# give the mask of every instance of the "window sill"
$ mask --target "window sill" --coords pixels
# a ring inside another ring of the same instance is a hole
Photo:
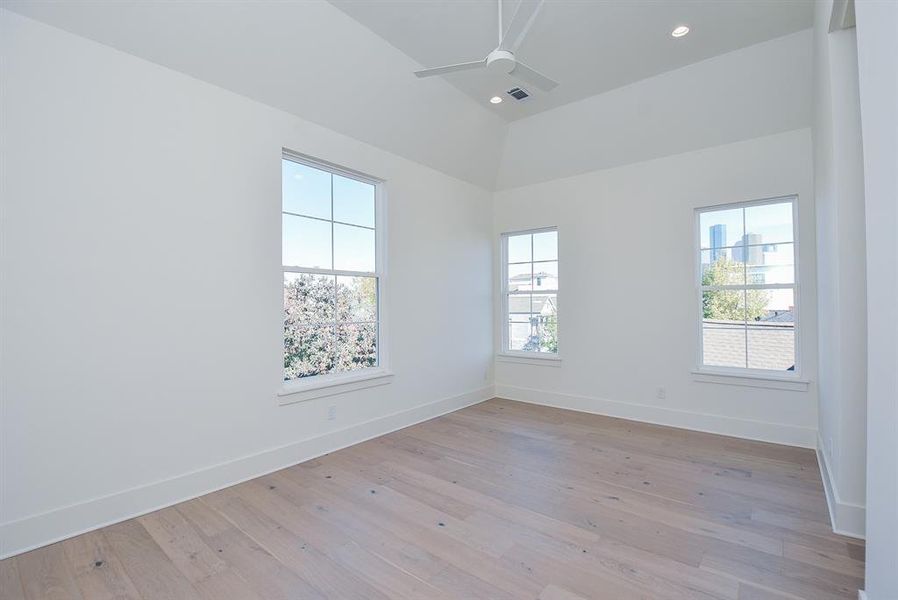
[[[697,369],[692,371],[693,380],[697,382],[771,389],[777,389],[789,391],[806,392],[810,386],[810,381],[789,377],[779,377],[775,375],[768,375],[749,373],[741,374]]]
[[[500,353],[495,356],[495,361],[502,362],[533,365],[551,367],[561,367],[561,359],[558,355],[544,356],[534,355],[534,356],[506,353]]]
[[[383,369],[373,369],[364,373],[332,376],[318,376],[311,379],[285,382],[282,388],[277,393],[280,405],[287,405],[317,398],[335,395],[391,383],[394,376],[393,372]]]

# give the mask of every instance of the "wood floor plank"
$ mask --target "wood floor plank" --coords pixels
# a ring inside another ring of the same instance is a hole
[[[369,513],[360,513],[350,504],[335,503],[333,497],[322,497],[321,501],[313,506],[301,507],[306,519],[323,525],[328,533],[336,531],[346,535],[353,541],[391,563],[421,579],[428,580],[437,573],[445,570],[449,564],[429,551],[427,540],[422,538],[416,529],[406,529],[407,533],[404,537],[395,535],[395,529],[380,525],[391,521],[384,517],[373,518]]]
[[[422,440],[407,441],[425,449],[434,456],[448,457],[455,460],[441,463],[441,467],[452,472],[455,479],[465,485],[499,499],[508,504],[515,504],[599,534],[628,540],[642,548],[694,566],[699,564],[704,548],[701,537],[657,521],[597,505],[589,498],[565,489],[564,485],[550,483],[526,469],[503,467],[497,475],[492,468],[500,468],[487,458],[476,460],[471,456],[456,452],[447,446],[435,445]]]
[[[272,600],[318,600],[326,597],[279,561],[266,550],[236,528],[232,528],[209,539],[209,543],[220,551],[221,557],[236,574],[250,583],[259,596]]]
[[[747,583],[755,583],[770,589],[808,598],[817,598],[824,600],[839,598],[855,598],[863,583],[861,579],[784,557],[777,557],[748,548],[716,541],[702,560],[701,567],[717,573],[729,575]]]
[[[129,520],[103,529],[102,534],[107,538],[108,542],[120,559],[124,568],[137,590],[145,599],[172,600],[196,600],[200,597],[197,591],[172,562],[137,520]]]
[[[83,598],[76,584],[60,542],[46,547],[19,555],[15,559],[23,586],[25,598],[29,600],[79,600]]]
[[[226,570],[214,574],[194,585],[204,600],[221,600],[227,598],[231,598],[243,600],[264,600],[263,596],[256,591],[255,587],[232,570]]]
[[[17,561],[11,558],[0,562],[0,598],[8,600],[24,600],[25,596],[18,570]]]
[[[380,507],[371,503],[359,504],[344,498],[339,492],[319,490],[319,497],[304,509],[324,519],[334,519],[335,530],[339,532],[347,514],[356,514],[371,529],[379,530],[378,524],[389,524],[390,534],[384,535],[381,539],[390,539],[390,535],[395,535],[404,545],[399,557],[395,548],[387,554],[394,563],[424,579],[428,579],[447,564],[452,565],[492,584],[518,597],[535,596],[541,588],[540,583],[510,573],[491,557],[451,535],[437,523],[420,524],[403,520],[394,513],[387,513]],[[289,476],[280,475],[278,491],[291,497],[299,491],[300,482]],[[416,546],[421,550],[413,554],[403,549]],[[302,486],[302,493],[307,493],[309,486]],[[422,570],[431,572],[422,574]]]
[[[564,486],[573,490],[575,485],[578,495],[587,492],[591,501],[613,510],[621,510],[644,518],[649,517],[656,521],[673,525],[683,530],[745,545],[768,552],[781,554],[783,543],[779,535],[766,535],[753,531],[751,527],[738,525],[725,515],[717,515],[652,494],[606,483],[595,479],[586,481],[576,478],[567,478],[570,485]],[[423,487],[430,489],[440,485],[441,480],[432,478],[425,480],[429,476],[419,472],[415,474],[406,473],[405,478],[418,478],[405,487]],[[387,485],[394,487],[403,474],[397,472],[403,467],[393,464],[394,471],[384,474],[391,478]],[[442,488],[442,493],[454,496],[456,490],[468,490],[464,486],[453,485]],[[497,503],[500,512],[507,512],[512,505],[503,502]]]
[[[462,597],[467,599],[502,600],[516,600],[517,596],[503,590],[492,583],[478,577],[449,563],[445,568],[430,577],[428,582],[443,591],[447,597],[452,598]]]
[[[515,544],[503,557],[503,561],[519,572],[535,577],[546,585],[553,584],[565,586],[577,594],[598,600],[647,600],[655,597],[655,593],[641,588],[619,577],[609,576],[605,573],[598,573],[594,570],[585,570],[556,559],[536,550]],[[703,600],[707,600],[707,596],[695,596]],[[668,590],[657,590],[658,596],[663,592]],[[678,600],[682,600],[682,596],[677,596]]]
[[[538,600],[586,600],[585,598],[567,590],[560,586],[553,584],[549,584],[539,595]]]
[[[351,543],[338,551],[336,558],[338,562],[351,570],[359,573],[365,580],[370,582],[388,597],[399,600],[403,599],[414,600],[421,598],[431,598],[438,600],[451,597],[435,586],[399,568],[380,557],[367,551],[356,543]]]
[[[518,434],[504,435],[492,430],[481,443],[495,462],[530,467],[532,473],[538,474],[549,470],[562,479],[583,472],[588,468],[600,468],[607,479],[634,489],[646,488],[654,493],[705,505],[717,501],[717,505],[730,507],[740,505],[765,506],[772,510],[783,510],[809,518],[820,518],[826,514],[826,506],[818,491],[754,481],[749,478],[722,477],[723,469],[705,469],[681,462],[635,455],[629,461],[605,449],[578,445],[568,448],[555,448],[550,443],[537,440],[522,443]],[[458,446],[457,440],[473,439],[476,434],[469,429],[432,425],[425,438],[445,446]],[[696,487],[704,492],[700,499],[692,495]]]
[[[200,535],[176,507],[170,507],[141,517],[137,519],[169,559],[188,580],[194,583],[201,581],[227,568],[226,563],[201,539]]]
[[[812,548],[802,545],[789,542],[784,545],[784,557],[797,560],[807,564],[818,566],[827,570],[839,572],[860,579],[864,577],[865,570],[863,562],[849,557]]]
[[[800,600],[800,597],[785,593],[778,592],[746,583],[740,583],[738,600]]]
[[[106,537],[101,531],[94,531],[66,540],[62,543],[65,555],[73,573],[75,581],[85,599],[96,600],[140,600],[141,597]]]
[[[282,600],[331,598],[336,600],[447,599],[631,600],[854,600],[864,580],[864,542],[832,533],[814,451],[494,399],[199,498],[0,562],[0,589],[3,599],[199,599]]]
[[[622,462],[634,456],[650,459],[651,463],[689,471],[702,477],[712,475],[726,480],[760,482],[767,486],[786,486],[786,490],[808,490],[812,492],[820,492],[820,482],[816,472],[801,465],[782,463],[767,465],[763,462],[748,460],[738,455],[703,454],[690,447],[678,448],[668,445],[658,446],[635,441],[631,435],[610,435],[592,430],[579,433],[567,432],[567,443],[582,451],[583,447],[600,452],[614,460]],[[465,429],[480,431],[499,431],[506,434],[531,437],[533,429],[522,425],[523,419],[484,423],[472,414],[457,413],[446,416],[450,423],[460,423]],[[536,438],[557,445],[558,436],[540,436]],[[560,435],[564,432],[564,428],[556,427]]]
[[[273,520],[267,514],[245,501],[246,496],[263,493],[261,486],[256,489],[242,486],[241,490],[224,490],[213,504],[216,510],[232,522],[237,528],[284,565],[313,587],[325,597],[352,600],[387,600],[385,596],[344,568],[313,546],[302,534],[305,529],[301,524],[291,519],[290,526],[284,526]]]
[[[330,469],[336,475],[327,483],[344,497],[352,499],[356,502],[371,504],[388,514],[392,514],[393,518],[402,519],[422,529],[430,529],[444,533],[480,552],[493,557],[499,557],[511,545],[505,540],[495,538],[487,533],[468,526],[464,521],[384,485],[371,482],[350,471],[351,465],[334,460],[340,467]]]
[[[592,542],[584,545],[567,543],[554,537],[522,527],[517,523],[483,513],[479,513],[469,518],[470,522],[514,540],[521,546],[540,551],[565,563],[583,569],[605,574],[609,578],[616,578],[650,590],[665,590],[665,597],[703,597],[710,596],[735,600],[738,592],[738,582],[728,577],[718,575],[600,536]]]

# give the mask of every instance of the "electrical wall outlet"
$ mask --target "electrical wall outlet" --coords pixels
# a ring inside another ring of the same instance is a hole
[[[337,413],[337,407],[333,405],[332,405],[328,407],[327,416],[327,420],[332,421],[336,419]]]
[[[656,390],[656,398],[662,400],[666,398],[666,389],[663,387],[658,387]]]

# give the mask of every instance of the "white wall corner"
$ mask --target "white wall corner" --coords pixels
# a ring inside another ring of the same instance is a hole
[[[828,30],[831,33],[835,31],[855,27],[855,15],[854,0],[834,0]]]
[[[866,511],[864,506],[854,503],[846,502],[841,500],[836,482],[829,464],[825,447],[822,439],[818,433],[816,452],[832,527],[834,533],[861,539],[865,538]]]
[[[814,449],[818,432],[812,428],[757,421],[712,414],[702,413],[620,401],[511,386],[503,384],[496,384],[495,394],[501,398],[647,423],[786,445]]]
[[[448,413],[494,398],[494,386],[489,385],[463,394],[421,405],[287,445],[167,479],[10,522],[0,524],[0,560],[106,526],[139,516],[271,473]]]

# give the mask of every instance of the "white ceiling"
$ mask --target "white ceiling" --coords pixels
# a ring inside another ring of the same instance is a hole
[[[433,81],[424,86],[412,73],[418,66],[412,59],[324,0],[0,0],[2,7],[205,81],[489,189],[494,185],[502,140],[507,126],[501,118],[444,81]]]
[[[481,58],[497,44],[497,5],[491,0],[75,0],[0,0],[0,6],[232,91],[489,189],[494,188],[503,145],[512,121],[727,52],[811,26],[812,0],[548,0],[519,52],[520,58],[561,83],[550,95],[537,93],[521,104],[509,99],[498,106],[489,104],[488,97],[513,87],[514,80],[497,81],[485,72],[460,73],[448,78],[417,79],[412,73],[419,68]],[[683,21],[694,29],[687,37],[675,41],[668,32]],[[505,7],[506,23],[519,0],[510,0]]]
[[[519,103],[502,93],[520,84],[510,77],[482,70],[457,73],[445,77],[450,83],[507,120],[518,119],[743,47],[812,27],[813,0],[547,0],[516,56],[561,84],[548,94],[524,85],[533,96]],[[426,68],[480,59],[497,45],[498,13],[495,0],[329,0],[336,6]],[[687,24],[692,31],[684,38],[674,39],[669,33],[679,24]],[[507,23],[519,0],[507,0],[502,12]],[[499,105],[489,105],[488,98],[502,94],[507,100]],[[431,79],[421,79],[420,86],[439,85]]]

